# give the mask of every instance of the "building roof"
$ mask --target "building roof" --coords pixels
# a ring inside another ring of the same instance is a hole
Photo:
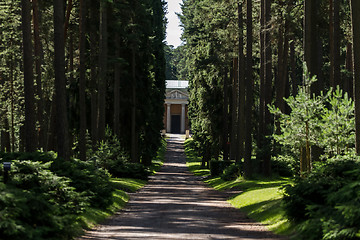
[[[185,80],[166,80],[166,88],[169,89],[187,89],[189,86],[189,82]]]

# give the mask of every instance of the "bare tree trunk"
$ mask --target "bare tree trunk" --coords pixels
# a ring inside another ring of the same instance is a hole
[[[1,132],[1,151],[4,152],[11,152],[10,134],[9,123],[7,116],[4,113],[4,126],[2,131]]]
[[[311,92],[317,95],[319,95],[323,85],[321,77],[322,54],[321,45],[319,38],[318,28],[317,21],[317,13],[318,15],[317,9],[319,5],[319,0],[305,0],[305,5],[304,28],[304,51],[305,51],[304,55],[306,64],[311,76],[316,75],[318,80],[318,81],[312,84],[311,88]]]
[[[86,0],[80,0],[80,24],[79,28],[80,36],[80,47],[79,45],[80,55],[79,71],[80,73],[79,84],[80,118],[80,125],[79,144],[80,158],[82,161],[86,161],[86,124],[87,120],[86,115],[86,59],[85,55],[86,49],[86,34],[85,36],[86,30],[86,11],[87,7],[86,4]]]
[[[347,43],[346,52],[346,59],[345,68],[351,75],[351,77],[348,77],[344,80],[346,80],[344,84],[344,90],[349,94],[349,98],[350,96],[353,100],[353,75],[352,77],[353,71],[353,56],[352,43],[350,42]]]
[[[352,23],[353,47],[353,52],[354,86],[354,91],[355,113],[355,141],[356,151],[357,155],[360,155],[360,1],[356,0],[350,0],[351,11]]]
[[[342,85],[342,83],[340,73],[340,24],[339,17],[340,5],[340,1],[338,0],[329,0],[329,14],[330,38],[329,36],[330,42],[330,86],[334,88],[338,85]]]
[[[244,171],[245,177],[250,177],[252,174],[252,164],[251,160],[252,154],[252,129],[253,131],[252,121],[253,94],[254,83],[253,82],[253,58],[252,54],[253,46],[252,47],[253,41],[252,8],[252,0],[246,0],[247,8],[247,48],[246,61],[247,59],[246,66],[246,95],[245,112],[246,116],[245,123],[245,143],[244,166]]]
[[[258,132],[257,145],[259,149],[262,149],[263,145],[263,140],[265,125],[265,90],[266,92],[265,83],[265,41],[264,43],[265,35],[265,15],[264,10],[265,0],[261,0],[260,13],[260,86],[259,93],[260,91],[259,102],[259,111]],[[258,152],[257,157],[258,162],[262,161],[260,152]]]
[[[239,78],[238,76],[239,81],[238,88],[239,93],[238,114],[238,127],[237,131],[238,136],[237,138],[238,154],[236,158],[236,162],[240,162],[244,157],[244,152],[245,130],[245,71],[244,50],[243,19],[243,4],[238,4],[238,25],[239,33],[238,40],[239,44],[238,55],[238,64],[239,71],[238,69]]]
[[[114,124],[113,122],[114,133],[118,136],[120,136],[120,66],[121,68],[119,61],[118,63],[120,56],[120,48],[119,43],[120,45],[120,39],[118,34],[117,32],[115,36],[116,42],[116,59],[114,73]]]
[[[54,40],[55,60],[54,64],[55,74],[55,83],[56,105],[56,122],[57,148],[59,156],[66,160],[70,160],[70,153],[68,126],[67,112],[66,101],[66,90],[65,67],[65,53],[64,30],[64,4],[63,0],[54,0]]]
[[[135,50],[133,46],[132,51],[132,98],[131,119],[131,158],[133,162],[137,162],[139,161],[138,156],[138,142],[137,125],[136,123],[137,119],[136,115],[137,107],[136,87],[137,83],[136,74],[136,59]]]
[[[228,94],[229,90],[228,85],[228,77],[226,72],[224,73],[223,88],[224,103],[223,108],[223,139],[222,143],[223,147],[223,159],[224,161],[228,161],[229,159],[229,134],[229,98]]]
[[[98,101],[97,86],[98,88],[97,71],[96,64],[98,59],[97,52],[98,41],[97,39],[98,37],[96,33],[97,32],[96,27],[95,20],[94,19],[98,19],[98,9],[96,4],[99,4],[95,1],[91,1],[90,12],[90,18],[88,19],[93,19],[90,25],[89,23],[90,31],[90,45],[91,53],[90,58],[91,65],[90,70],[91,74],[91,85],[90,83],[91,95],[91,136],[93,147],[94,149],[99,139],[98,136],[98,106],[97,108]]]
[[[266,91],[265,94],[265,101],[264,108],[265,116],[264,120],[265,124],[264,126],[265,130],[264,131],[265,135],[263,137],[270,135],[271,115],[267,107],[271,103],[272,93],[271,88],[272,90],[272,57],[271,36],[270,31],[271,27],[270,23],[271,19],[271,0],[265,0],[264,8],[265,26],[265,34],[264,38],[265,52],[264,54],[265,62],[264,78]],[[271,152],[269,146],[271,145],[265,137],[266,147],[264,152],[263,163],[264,163],[263,167],[264,175],[268,177],[271,173]]]
[[[68,0],[68,2],[66,12],[66,16],[64,26],[64,40],[66,43],[68,28],[70,20],[71,11],[73,7],[73,0]]]
[[[340,67],[340,39],[341,35],[340,28],[340,19],[339,15],[340,7],[340,0],[333,0],[334,2],[334,19],[333,17],[334,23],[334,47],[333,51],[334,63],[333,68],[334,66],[333,73],[335,86],[340,85],[341,88],[343,88],[343,84],[341,80]]]
[[[26,134],[25,147],[27,152],[31,152],[35,151],[37,147],[36,144],[35,120],[34,91],[33,63],[34,63],[32,50],[33,48],[32,44],[31,23],[31,4],[29,0],[22,0],[22,21],[23,43],[24,71],[24,81],[25,103],[25,121],[24,125]]]
[[[231,115],[232,113],[231,122],[232,120],[231,127],[231,139],[230,156],[231,160],[236,159],[237,154],[238,150],[237,142],[238,134],[238,96],[238,90],[237,92],[238,86],[238,58],[233,58],[233,64],[231,72],[232,82],[232,100]]]
[[[37,98],[38,96],[37,105],[37,119],[39,123],[40,128],[38,134],[39,143],[39,147],[40,147],[46,150],[47,135],[46,124],[44,113],[45,109],[42,89],[42,69],[41,69],[43,61],[43,52],[42,45],[40,37],[40,28],[39,30],[40,22],[38,0],[33,0],[32,4],[33,10],[33,19],[34,33],[35,67],[36,72]]]
[[[99,140],[103,140],[105,138],[106,118],[106,97],[107,75],[107,63],[108,49],[107,44],[108,44],[107,21],[107,3],[105,0],[101,0],[100,3],[100,41],[99,64],[99,83],[98,106],[98,118],[99,116],[98,125],[98,134]]]

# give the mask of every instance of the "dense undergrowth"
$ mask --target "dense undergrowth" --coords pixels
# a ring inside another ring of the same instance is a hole
[[[360,162],[356,156],[350,155],[340,155],[321,162],[315,163],[311,172],[302,176],[284,177],[277,176],[272,178],[255,177],[251,179],[244,179],[241,175],[241,164],[236,171],[237,175],[228,174],[226,170],[234,163],[228,163],[223,165],[216,163],[220,169],[213,170],[214,166],[207,169],[201,168],[201,159],[193,147],[192,140],[188,140],[185,144],[189,169],[197,175],[203,176],[206,183],[218,190],[235,190],[233,195],[228,201],[235,207],[245,212],[250,217],[266,225],[268,229],[276,233],[288,235],[293,239],[305,239],[316,240],[320,239],[347,240],[360,239]],[[293,167],[283,162],[283,166],[277,165],[282,171],[286,175],[294,171]],[[277,159],[275,161],[283,161]]]
[[[0,223],[0,239],[27,239],[31,240],[54,239],[71,239],[81,233],[83,228],[90,228],[124,206],[128,199],[126,192],[133,192],[140,188],[146,183],[146,179],[160,167],[162,163],[166,146],[164,139],[151,167],[145,167],[141,164],[135,164],[128,162],[115,141],[104,142],[89,161],[85,162],[75,159],[64,161],[60,159],[52,152],[46,153],[42,152],[28,153],[0,153],[0,162],[12,162],[8,183],[3,183],[4,171],[0,168]],[[112,167],[117,167],[115,171]]]

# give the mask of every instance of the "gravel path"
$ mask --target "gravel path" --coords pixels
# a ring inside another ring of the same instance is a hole
[[[126,208],[115,215],[105,223],[88,232],[78,240],[100,239],[98,240],[137,239],[159,240],[166,239],[174,240],[179,239],[193,240],[202,239],[281,239],[266,230],[263,226],[248,219],[244,214],[233,208],[226,200],[226,194],[210,189],[197,177],[188,172],[185,162],[185,156],[183,146],[183,140],[172,136],[168,142],[168,146],[165,163],[160,172],[151,178],[148,184],[138,192],[131,195],[131,199]]]

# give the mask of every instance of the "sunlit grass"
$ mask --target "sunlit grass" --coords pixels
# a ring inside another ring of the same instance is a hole
[[[270,230],[278,234],[290,235],[293,231],[294,227],[286,217],[285,213],[282,206],[282,186],[291,183],[291,180],[287,178],[262,178],[246,180],[241,177],[235,180],[229,181],[225,181],[218,177],[211,177],[209,169],[201,169],[201,159],[193,148],[192,139],[185,141],[185,150],[187,158],[187,164],[190,171],[197,175],[206,177],[205,182],[215,189],[220,191],[227,190],[236,190],[233,195],[228,201],[235,207],[246,213],[252,219],[265,225]]]

